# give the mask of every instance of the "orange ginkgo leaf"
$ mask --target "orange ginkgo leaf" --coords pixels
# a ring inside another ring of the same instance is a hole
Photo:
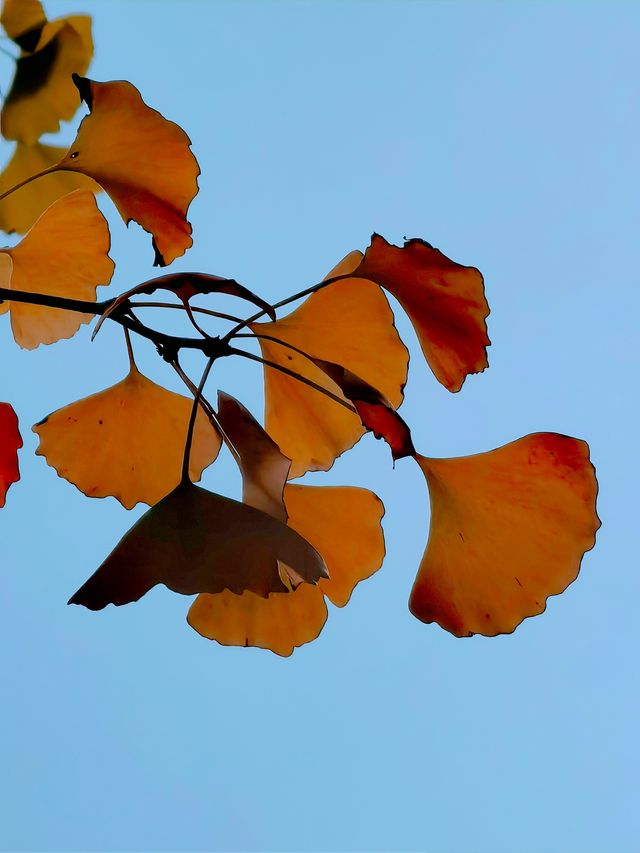
[[[593,547],[600,523],[595,510],[597,483],[585,441],[553,433],[537,433],[525,437],[490,452],[453,459],[416,458],[428,481],[432,513],[429,540],[410,598],[410,610],[420,621],[436,622],[456,636],[493,635],[512,632],[524,618],[543,613],[548,596],[561,593],[577,576],[584,553]]]
[[[288,565],[308,584],[314,584],[327,573],[320,555],[297,533],[268,514],[205,490],[185,481],[145,514],[130,530],[89,580],[72,597],[68,603],[81,604],[93,610],[101,609],[110,603],[121,605],[137,600],[154,586],[161,583],[173,591],[187,595],[205,592],[219,593],[227,589],[239,594],[247,590],[264,597],[277,590],[285,593],[288,588],[281,576],[280,565]]]
[[[386,398],[376,389],[342,366],[318,359],[312,359],[313,363],[332,379],[348,400],[352,402],[364,426],[373,432],[376,438],[383,438],[390,446],[394,461],[401,458],[414,455],[415,451],[408,426]]]
[[[0,124],[2,137],[34,145],[42,134],[58,131],[61,120],[71,120],[81,101],[71,79],[72,73],[84,74],[89,66],[93,53],[90,16],[74,15],[47,22],[40,4],[30,0],[5,0],[1,20],[8,34],[22,49],[11,86],[2,106]]]
[[[413,324],[426,359],[439,382],[452,392],[459,390],[468,374],[482,372],[488,365],[486,349],[490,344],[486,324],[489,309],[484,293],[483,277],[476,268],[461,266],[421,239],[411,239],[402,248],[392,245],[375,233],[362,261],[353,273],[375,282],[389,291],[400,302]]]
[[[5,505],[6,494],[10,486],[20,479],[17,450],[22,447],[22,439],[19,432],[17,416],[11,405],[0,401],[0,508]]]
[[[329,570],[329,578],[322,578],[316,588],[302,582],[288,593],[275,593],[263,599],[248,591],[239,596],[227,591],[217,595],[201,594],[191,606],[188,617],[189,624],[202,635],[226,645],[254,646],[267,649],[284,656],[290,655],[295,648],[316,638],[325,624],[327,613],[324,595],[340,608],[347,603],[356,584],[374,573],[381,566],[384,555],[384,541],[380,523],[384,510],[382,503],[372,492],[358,488],[285,485],[289,462],[246,409],[227,395],[221,395],[218,415],[222,426],[240,456],[239,462],[243,476],[243,498],[245,502],[263,509],[278,518],[288,518],[288,526],[298,532],[322,555]],[[290,582],[295,583],[295,575],[288,571]]]
[[[315,358],[338,363],[380,391],[395,409],[401,404],[407,374],[408,354],[395,328],[393,315],[385,296],[378,286],[361,278],[348,278],[329,285],[313,294],[292,313],[276,322],[251,324],[252,331],[259,336],[262,355],[266,359],[298,373],[327,389],[347,402],[339,387],[315,364],[295,350],[301,350]],[[365,432],[358,415],[304,384],[270,367],[265,367],[265,421],[267,430],[284,454],[292,460],[291,477],[297,477],[309,470],[328,470],[337,456],[354,445]],[[326,278],[350,274],[361,262],[362,254],[353,251]],[[276,343],[274,339],[281,340],[289,347]]]
[[[166,266],[192,246],[191,226],[186,219],[187,209],[198,191],[197,180],[200,170],[196,160],[190,149],[190,140],[181,128],[147,105],[136,88],[127,81],[97,82],[74,75],[73,79],[90,112],[81,123],[76,138],[66,155],[55,168],[84,174],[96,180],[111,197],[125,222],[134,220],[152,235],[156,265]]]
[[[22,291],[62,296],[95,302],[97,286],[109,284],[115,265],[108,255],[110,240],[108,225],[98,208],[93,193],[79,190],[62,197],[48,208],[36,222],[25,237],[14,247],[0,251],[0,280],[3,286]],[[92,315],[12,301],[10,305],[11,323],[14,338],[21,347],[29,349],[73,336],[82,324],[92,319]]]
[[[44,211],[48,207],[59,198],[77,189],[83,189],[96,193],[102,189],[92,180],[83,175],[66,172],[53,172],[43,176],[33,183],[29,183],[0,201],[0,229],[6,232],[24,234]],[[42,172],[58,163],[68,149],[36,143],[33,147],[18,143],[10,160],[0,175],[0,195],[15,186],[22,183],[31,176]]]
[[[92,497],[114,496],[129,510],[138,502],[156,504],[180,482],[183,453],[192,403],[190,399],[159,386],[141,374],[132,361],[129,374],[119,384],[57,410],[32,428],[41,440],[36,454],[43,456],[59,475],[74,484],[85,494]],[[220,450],[220,437],[200,410],[197,415],[190,457],[189,473],[193,480],[198,480],[204,468],[213,462]]]

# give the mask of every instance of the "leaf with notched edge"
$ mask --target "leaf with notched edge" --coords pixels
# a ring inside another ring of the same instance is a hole
[[[414,327],[426,359],[439,382],[452,392],[459,391],[468,374],[482,372],[488,365],[486,349],[490,344],[486,324],[489,309],[484,293],[483,277],[476,268],[461,266],[421,239],[411,239],[401,248],[390,244],[378,234],[374,234],[362,260],[353,274],[374,281],[396,297],[408,315]]]
[[[494,635],[512,632],[524,618],[544,612],[547,596],[559,594],[577,577],[583,554],[593,547],[599,522],[596,512],[597,483],[585,441],[553,433],[537,433],[525,437],[490,452],[460,458],[432,459],[416,456],[429,487],[432,514],[429,539],[410,598],[410,611],[423,622],[436,622],[455,636]]]
[[[280,576],[280,564],[290,566],[306,583],[314,584],[327,573],[321,556],[298,534],[266,513],[207,491],[188,482],[183,483],[141,517],[95,573],[71,598],[69,603],[81,604],[93,610],[101,609],[110,603],[121,605],[137,600],[154,586],[163,582],[170,590],[187,595],[205,592],[218,593],[228,589],[239,594],[247,590],[265,597],[276,591],[286,592],[288,588]]]
[[[10,486],[20,479],[17,452],[23,445],[18,426],[18,419],[11,405],[0,401],[0,507],[4,507],[7,492]]]
[[[395,328],[393,315],[383,291],[375,284],[360,278],[349,277],[316,291],[292,313],[272,323],[252,323],[251,330],[258,335],[263,357],[298,373],[347,400],[334,382],[310,360],[299,353],[268,338],[278,339],[316,358],[339,363],[381,392],[395,409],[401,404],[407,373],[408,353]],[[296,380],[266,365],[264,369],[265,385],[265,422],[267,431],[285,455],[292,460],[291,477],[298,477],[310,470],[328,470],[339,455],[354,445],[365,432],[358,415]],[[361,252],[352,252],[326,276],[349,275],[357,268],[362,258]]]
[[[228,591],[214,595],[201,593],[191,607],[188,616],[189,624],[203,636],[226,645],[257,646],[288,657],[296,647],[316,639],[325,624],[327,613],[324,595],[340,608],[347,603],[356,584],[374,573],[381,566],[384,555],[384,540],[380,523],[384,510],[382,503],[373,493],[364,489],[344,487],[315,487],[286,484],[289,461],[245,408],[230,396],[221,393],[219,411],[220,424],[240,455],[244,501],[267,511],[275,517],[284,520],[321,554],[329,570],[329,578],[321,578],[316,588],[302,582],[288,593],[274,593],[263,599],[248,591],[239,596]],[[297,578],[289,576],[293,586]]]
[[[94,193],[100,193],[101,187],[85,175],[66,172],[53,172],[40,177],[35,183],[30,183],[0,201],[0,228],[8,233],[25,234],[42,213],[59,198],[77,189],[89,190]],[[18,143],[10,160],[0,175],[0,195],[31,176],[57,164],[66,152],[65,148],[39,144],[28,146]]]
[[[125,222],[134,220],[152,235],[156,265],[165,266],[181,255],[192,245],[191,226],[186,219],[188,207],[198,191],[197,178],[200,172],[198,164],[190,149],[190,140],[181,128],[147,105],[136,88],[126,81],[97,82],[74,75],[73,79],[90,112],[81,122],[76,138],[57,168],[87,175],[97,181],[111,197]]]
[[[22,49],[11,86],[3,105],[0,120],[2,136],[32,145],[44,134],[58,131],[61,120],[70,120],[80,105],[80,100],[71,78],[72,73],[84,74],[88,69],[93,53],[90,16],[74,15],[48,22],[40,4],[25,0],[5,0],[1,20],[8,34]]]
[[[180,482],[183,452],[192,404],[190,399],[161,387],[144,376],[132,365],[126,378],[112,387],[78,401],[58,410],[32,428],[41,440],[36,454],[43,456],[56,471],[90,497],[114,496],[129,510],[138,502],[156,504]],[[197,415],[190,458],[190,476],[195,480],[199,479],[203,469],[213,462],[220,450],[220,437],[200,410]]]
[[[107,223],[97,207],[94,195],[90,192],[78,190],[63,197],[50,206],[35,223],[28,233],[16,246],[0,251],[0,279],[3,287],[9,287],[15,290],[67,297],[95,302],[97,286],[109,284],[115,265],[109,257],[110,237]],[[15,341],[23,348],[32,349],[41,344],[50,344],[64,338],[71,338],[82,325],[92,319],[93,315],[19,302],[7,302],[10,312],[12,329]]]

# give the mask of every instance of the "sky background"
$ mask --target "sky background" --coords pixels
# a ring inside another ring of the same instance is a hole
[[[461,263],[481,268],[490,304],[490,368],[453,396],[439,386],[423,362],[410,324],[398,312],[397,324],[413,355],[404,413],[421,453],[452,457],[491,449],[533,431],[552,430],[588,439],[599,476],[601,531],[576,583],[510,636],[459,640],[411,617],[407,598],[428,534],[428,496],[420,470],[408,459],[392,469],[388,449],[368,436],[327,475],[313,475],[308,482],[365,485],[384,498],[387,558],[381,571],[358,587],[346,609],[333,608],[321,637],[286,660],[261,650],[226,648],[204,640],[185,624],[189,601],[159,586],[136,604],[94,613],[64,604],[144,509],[127,512],[113,499],[88,500],[33,454],[37,442],[29,427],[52,410],[120,380],[127,368],[122,335],[108,323],[91,346],[87,327],[71,341],[22,353],[11,340],[6,317],[0,320],[1,396],[17,408],[24,438],[21,481],[11,489],[1,517],[3,596],[0,727],[2,740],[0,847],[7,851],[423,851],[439,853],[631,853],[640,847],[638,796],[638,394],[638,4],[631,3],[95,2],[48,2],[50,18],[77,10],[93,14],[96,53],[89,77],[133,81],[147,102],[186,128],[201,166],[200,191],[191,208],[195,247],[170,268],[232,276],[273,301],[317,281],[349,250],[365,247],[373,230],[394,242],[420,235]],[[134,223],[127,231],[109,199],[100,197],[113,237],[114,294],[153,275],[150,239]],[[219,386],[261,411],[261,368],[228,360],[211,375],[209,395]],[[203,478],[207,487],[238,497],[240,479],[223,456]],[[149,376],[181,390],[149,344],[135,346],[139,364]],[[10,60],[0,56],[4,90],[11,73]],[[58,138],[71,142],[73,125]]]

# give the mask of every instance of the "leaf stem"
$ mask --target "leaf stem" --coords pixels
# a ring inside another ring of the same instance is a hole
[[[233,322],[239,323],[243,322],[242,319],[234,315],[194,306],[190,306],[191,312],[199,313],[226,320]],[[134,302],[132,301],[129,303],[133,308],[140,307],[164,308],[169,309],[186,310],[186,306],[182,303],[178,304],[171,303],[139,301]]]
[[[59,164],[50,167],[25,179],[4,192],[0,196],[0,201],[26,185],[39,178],[46,175],[59,170]]]
[[[350,411],[357,414],[355,408],[345,400],[339,397],[332,392],[315,382],[281,365],[248,352],[231,347],[227,348],[229,353],[238,355],[257,362],[279,371],[305,384],[326,396]]]
[[[190,454],[196,417],[202,393],[211,369],[215,361],[215,356],[211,356],[207,362],[195,394],[190,416],[185,445],[183,458],[181,483],[190,483],[189,468]]]

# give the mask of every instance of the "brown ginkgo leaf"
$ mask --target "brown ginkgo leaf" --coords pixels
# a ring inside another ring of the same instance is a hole
[[[204,273],[183,272],[168,274],[137,285],[114,299],[108,309],[100,318],[93,333],[93,338],[97,334],[103,322],[132,296],[153,294],[158,290],[165,290],[176,295],[180,299],[184,306],[188,308],[190,299],[194,296],[215,293],[221,293],[243,299],[252,303],[263,310],[275,319],[275,312],[271,305],[235,280]]]
[[[324,595],[340,608],[347,603],[356,584],[374,573],[381,566],[384,556],[384,541],[380,523],[384,510],[382,503],[372,492],[359,488],[286,485],[289,461],[246,409],[229,395],[220,394],[218,416],[225,432],[234,445],[243,477],[243,498],[246,503],[263,509],[279,519],[283,519],[321,554],[329,570],[329,578],[321,578],[317,587],[297,582],[295,575],[287,566],[291,592],[270,594],[266,599],[247,590],[240,596],[227,591],[215,595],[201,593],[191,607],[188,616],[189,624],[202,635],[226,645],[257,646],[287,657],[297,647],[316,638],[325,624],[327,613]]]
[[[192,403],[190,399],[163,388],[142,375],[132,361],[128,375],[114,386],[59,409],[32,428],[41,440],[36,454],[43,456],[59,475],[75,485],[86,495],[92,497],[114,496],[129,510],[139,502],[155,505],[180,482],[183,453]],[[220,438],[203,413],[198,411],[190,457],[189,473],[193,480],[198,480],[203,470],[215,460],[220,448]]]
[[[329,285],[314,293],[289,315],[274,322],[254,323],[250,328],[259,337],[263,358],[292,370],[326,388],[347,402],[341,390],[326,373],[297,350],[307,353],[314,358],[338,363],[378,390],[395,409],[401,404],[407,375],[408,353],[395,328],[393,315],[382,289],[370,281],[350,277]],[[298,477],[310,470],[328,470],[339,455],[354,445],[365,432],[358,415],[313,389],[267,365],[264,370],[265,380],[265,423],[267,431],[286,456],[292,460],[291,477]],[[350,274],[360,263],[362,255],[353,251],[326,278]]]
[[[4,506],[7,492],[10,486],[19,480],[18,456],[17,451],[21,448],[23,443],[18,426],[18,419],[11,405],[5,402],[0,402],[0,508]]]
[[[291,566],[307,584],[314,584],[327,573],[321,556],[297,533],[271,516],[246,505],[210,492],[185,481],[156,505],[146,512],[124,537],[95,573],[71,598],[69,603],[81,604],[93,610],[103,609],[109,603],[120,605],[135,601],[160,582],[173,591],[187,595],[199,593],[220,593],[227,589],[239,594],[248,591],[264,597],[277,590],[286,593],[288,588],[281,576],[281,565]]]
[[[561,593],[577,576],[584,553],[593,547],[600,522],[596,513],[597,482],[586,442],[554,433],[532,434],[490,452],[460,458],[436,459],[415,456],[430,486],[431,518],[429,539],[410,598],[410,610],[421,622],[436,622],[456,636],[494,635],[512,632],[524,618],[543,613],[548,596]]]
[[[97,206],[94,195],[87,191],[78,190],[59,199],[45,211],[22,240],[14,247],[0,251],[0,279],[2,286],[21,291],[61,296],[95,302],[97,286],[109,284],[114,270],[114,263],[109,257],[110,237],[107,223]],[[32,349],[41,344],[49,344],[74,335],[82,324],[91,321],[92,315],[18,302],[10,302],[10,310],[12,331],[16,342],[23,348]]]
[[[61,121],[70,120],[80,105],[78,93],[72,82],[72,74],[84,74],[88,69],[93,53],[90,16],[74,15],[48,22],[40,4],[31,0],[5,0],[0,19],[7,33],[21,48],[21,54],[16,63],[16,70],[11,86],[2,106],[0,125],[3,137],[32,145],[44,134],[58,131]]]
[[[188,207],[198,191],[197,178],[200,172],[198,164],[190,149],[190,140],[181,128],[147,105],[136,88],[127,81],[96,82],[74,74],[73,79],[90,112],[81,122],[76,138],[65,156],[55,168],[84,174],[96,180],[110,196],[125,222],[136,221],[152,236],[156,265],[165,266],[181,255],[192,245],[191,226],[186,217]]]
[[[28,183],[15,192],[0,200],[0,229],[8,233],[25,234],[42,213],[55,201],[66,194],[78,189],[82,189],[97,193],[101,191],[100,186],[83,174],[56,171],[42,176],[36,182]],[[0,175],[0,195],[15,186],[21,184],[34,174],[38,174],[56,165],[65,154],[67,149],[38,143],[31,146],[17,143],[14,153]]]
[[[378,234],[374,234],[361,262],[353,274],[377,283],[396,297],[408,315],[414,327],[427,362],[440,383],[453,392],[460,390],[467,375],[483,371],[488,365],[486,348],[490,345],[486,323],[489,309],[484,292],[483,277],[477,269],[460,265],[421,239],[413,239],[406,242],[402,248],[390,244]]]

